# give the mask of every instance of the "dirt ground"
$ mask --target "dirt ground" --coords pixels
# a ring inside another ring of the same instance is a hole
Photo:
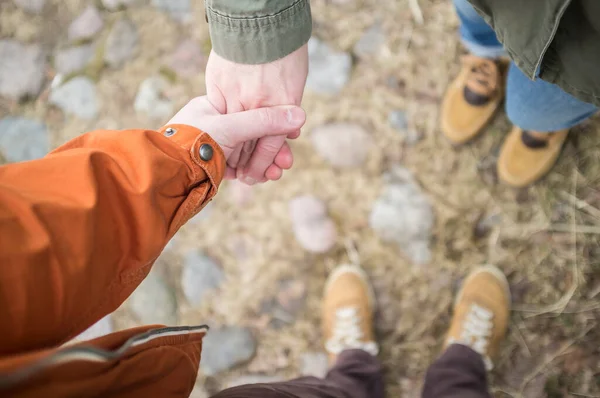
[[[592,120],[574,130],[554,171],[541,182],[528,189],[513,190],[498,183],[494,167],[499,148],[510,126],[502,111],[479,139],[463,148],[453,148],[438,131],[439,102],[451,78],[458,71],[461,48],[456,36],[457,20],[449,0],[312,0],[315,35],[339,50],[350,51],[363,32],[379,20],[383,27],[387,43],[375,58],[355,61],[351,81],[336,99],[307,92],[303,104],[309,118],[302,137],[292,144],[296,165],[281,181],[254,188],[250,199],[241,206],[232,199],[231,186],[225,183],[206,221],[184,227],[165,259],[177,274],[182,250],[198,247],[220,261],[228,281],[198,308],[181,308],[181,323],[235,324],[252,327],[259,343],[256,356],[247,364],[213,378],[200,377],[198,384],[211,393],[238,375],[258,373],[291,377],[299,375],[298,361],[303,352],[322,350],[319,323],[320,295],[328,272],[337,264],[349,261],[344,242],[352,240],[375,286],[380,306],[377,323],[389,397],[417,397],[424,372],[438,355],[451,315],[452,296],[463,277],[475,266],[489,262],[502,268],[510,281],[514,304],[509,333],[490,381],[495,397],[600,397],[600,121]],[[193,0],[194,23],[180,24],[148,5],[105,14],[107,26],[125,12],[138,27],[141,39],[137,57],[118,70],[102,67],[93,74],[102,103],[99,117],[89,122],[75,119],[48,105],[46,92],[35,100],[17,104],[0,99],[0,117],[13,113],[43,119],[50,127],[54,147],[84,131],[100,128],[157,128],[161,124],[134,113],[133,103],[140,81],[163,70],[164,60],[184,38],[192,38],[206,49],[210,46],[201,0]],[[431,264],[419,267],[410,264],[393,244],[383,243],[368,226],[369,212],[383,185],[382,174],[394,164],[401,164],[413,171],[423,190],[430,196],[436,213]],[[49,0],[45,14],[33,17],[0,0],[0,38],[15,37],[24,42],[40,42],[50,53],[64,42],[67,25],[91,0]],[[366,127],[375,143],[364,168],[338,171],[316,155],[306,135],[315,127],[329,121],[354,122]],[[289,199],[308,192],[324,200],[340,231],[338,245],[326,255],[309,255],[294,240],[288,208]],[[300,280],[307,289],[306,301],[293,323],[277,329],[261,321],[261,303],[272,297],[279,280]],[[171,94],[178,106],[204,91],[203,74],[193,78],[172,80]],[[388,124],[388,113],[399,108],[408,114],[409,127],[424,138],[411,146]],[[125,307],[116,316],[117,329],[137,324]],[[408,3],[419,4],[425,23],[416,23],[418,11]]]

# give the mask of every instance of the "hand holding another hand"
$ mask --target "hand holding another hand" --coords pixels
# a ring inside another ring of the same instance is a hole
[[[281,138],[299,131],[305,121],[305,114],[301,107],[291,105],[266,107],[229,114],[222,114],[209,102],[207,96],[194,98],[177,113],[167,124],[181,124],[195,127],[209,134],[219,144],[225,155],[226,160],[229,160],[240,145],[251,140],[271,138]],[[274,158],[274,165],[283,169],[291,167],[280,160],[279,156]],[[228,167],[225,178],[235,178],[235,170]]]

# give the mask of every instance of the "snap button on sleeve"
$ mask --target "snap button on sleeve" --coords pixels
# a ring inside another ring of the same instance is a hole
[[[204,161],[210,161],[213,157],[214,151],[211,145],[209,144],[202,144],[199,150],[199,154],[201,159]]]
[[[172,128],[168,128],[164,131],[164,135],[167,137],[173,136],[177,131],[176,129]]]

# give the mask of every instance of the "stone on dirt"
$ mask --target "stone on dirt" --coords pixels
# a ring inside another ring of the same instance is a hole
[[[1,156],[9,162],[21,162],[40,158],[46,155],[50,151],[49,133],[46,125],[38,121],[20,117],[12,117],[10,116],[0,120],[0,148]]]
[[[357,167],[363,164],[367,157],[371,144],[371,139],[368,133],[359,125],[347,123],[334,123],[317,127],[311,133],[310,137],[317,152],[330,163],[334,166],[341,168]]]
[[[99,104],[96,88],[92,80],[86,77],[78,76],[57,87],[52,89],[49,99],[50,103],[57,106],[64,112],[82,119],[92,119],[98,116]]]
[[[136,97],[134,105],[136,112],[143,114],[153,119],[165,121],[174,114],[174,105],[169,99],[165,97],[164,92],[168,88],[168,83],[163,77],[155,76],[144,80],[141,84]]]
[[[104,58],[106,62],[110,67],[117,68],[124,66],[125,62],[133,58],[136,49],[138,45],[138,33],[137,28],[133,22],[124,18],[117,21],[112,27],[109,33],[105,44],[104,53]]]
[[[58,73],[66,75],[81,71],[91,62],[94,56],[96,48],[93,44],[84,45],[71,47],[59,50],[55,53],[54,60],[54,64],[55,68]]]
[[[317,198],[311,195],[307,195],[294,198],[289,205],[293,231],[298,242],[305,250],[316,253],[324,253],[331,249],[335,244],[337,237],[337,232],[335,224],[328,216],[325,204]]]
[[[187,39],[179,44],[175,50],[166,60],[166,66],[177,74],[181,78],[190,78],[198,76],[204,69],[207,59],[198,43],[191,39]]]
[[[324,378],[329,370],[329,366],[328,357],[326,353],[322,352],[308,352],[301,355],[299,368],[302,376],[311,376],[319,378]]]
[[[40,14],[45,6],[46,0],[13,0],[16,5],[23,10],[30,13],[36,14]]]
[[[386,40],[384,32],[382,27],[380,23],[375,24],[365,31],[361,37],[355,45],[353,51],[355,55],[361,58],[368,58],[373,56],[377,54]]]
[[[206,376],[212,376],[220,372],[228,370],[239,364],[243,363],[249,360],[254,356],[256,349],[256,342],[252,334],[249,329],[235,326],[229,326],[218,329],[214,328],[209,330],[203,342],[203,351],[200,365],[203,372]]]
[[[309,61],[309,71],[307,79],[306,87],[314,92],[324,94],[338,94],[349,81],[352,65],[352,59],[350,54],[344,52],[336,51],[327,44],[312,36],[308,43]]]
[[[88,40],[93,38],[104,28],[104,22],[100,13],[96,7],[92,6],[88,6],[70,25],[68,29],[68,36],[70,41],[75,42],[73,41]]]
[[[381,195],[374,204],[370,217],[370,225],[383,240],[396,243],[412,262],[421,265],[429,262],[431,258],[431,252],[429,247],[434,221],[433,209],[430,201],[415,181],[410,171],[400,166],[395,166],[391,172],[386,176],[387,183]]]
[[[141,324],[161,324],[169,326],[174,326],[177,322],[177,304],[175,294],[163,278],[158,270],[154,268],[128,299],[128,303],[129,307],[138,318]]]
[[[133,4],[136,0],[102,0],[102,3],[103,7],[110,11],[114,11],[118,10],[123,7],[127,7]]]
[[[171,17],[181,22],[186,22],[191,20],[191,0],[152,0],[152,4],[157,8],[163,11],[168,13]]]
[[[36,97],[41,90],[45,75],[46,63],[46,57],[39,44],[25,45],[11,39],[0,40],[0,96],[4,97],[10,100],[20,100],[30,97]]]
[[[225,278],[222,268],[211,258],[197,251],[190,251],[185,255],[183,269],[181,279],[182,290],[189,303],[193,305],[197,305],[201,303],[202,299],[207,292],[219,288]]]
[[[405,111],[401,110],[394,110],[389,113],[388,118],[389,123],[394,129],[399,130],[406,130],[408,127],[408,119]]]

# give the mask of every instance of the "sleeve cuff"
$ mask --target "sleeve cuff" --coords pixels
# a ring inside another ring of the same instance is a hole
[[[291,6],[273,15],[263,16],[252,18],[238,18],[222,15],[210,7],[206,7],[206,15],[209,26],[213,49],[220,56],[234,62],[244,64],[262,64],[271,62],[284,57],[298,49],[309,40],[312,30],[312,20],[309,0],[299,0]]]

